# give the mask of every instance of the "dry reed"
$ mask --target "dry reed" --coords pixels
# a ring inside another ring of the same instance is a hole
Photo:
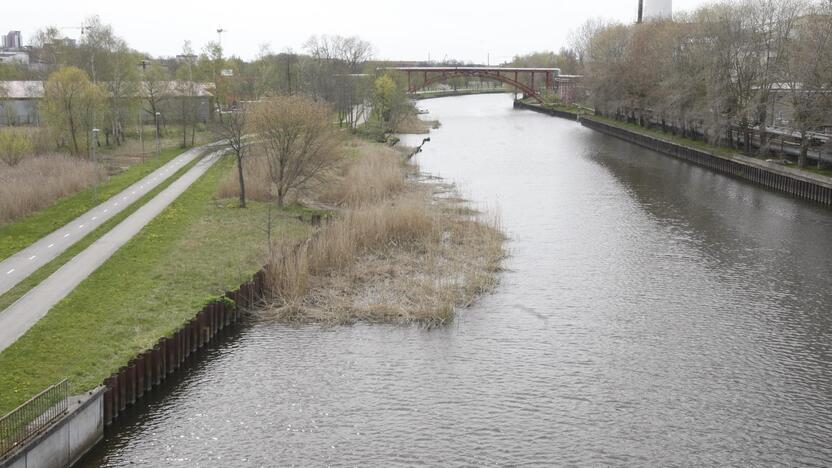
[[[58,199],[75,193],[93,185],[98,177],[103,181],[106,175],[102,168],[88,161],[64,155],[56,154],[26,158],[14,167],[0,163],[0,225],[4,224],[42,209],[50,205]]]
[[[269,175],[269,168],[268,161],[255,151],[250,157],[243,158],[243,172],[247,199],[259,201],[271,201],[272,185]],[[240,192],[237,166],[235,165],[234,170],[230,171],[221,182],[217,194],[218,198],[238,198]]]
[[[269,281],[274,303],[264,314],[283,321],[298,322],[349,323],[354,321],[444,323],[453,319],[455,308],[467,306],[477,297],[494,286],[504,253],[504,238],[497,222],[484,222],[454,200],[433,198],[431,185],[406,180],[407,170],[400,155],[388,148],[364,143],[358,145],[359,155],[346,169],[343,178],[321,196],[342,204],[341,215],[301,244],[290,245],[279,243],[273,247],[270,262]]]

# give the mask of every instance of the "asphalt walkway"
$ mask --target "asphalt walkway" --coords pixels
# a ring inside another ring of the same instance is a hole
[[[59,269],[0,314],[0,353],[12,344],[48,313],[51,308],[66,296],[158,215],[184,192],[215,163],[219,160],[223,150],[219,150],[202,159],[197,164],[155,197]],[[169,167],[167,171],[172,171],[181,165]],[[157,178],[163,176],[158,173]]]
[[[153,190],[182,168],[206,151],[206,147],[199,147],[184,152],[141,180],[54,232],[48,235],[24,249],[0,262],[0,295],[5,293],[37,270],[57,257],[77,242],[142,197]]]

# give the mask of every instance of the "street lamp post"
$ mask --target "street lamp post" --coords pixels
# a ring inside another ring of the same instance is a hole
[[[156,138],[156,152],[158,156],[160,153],[160,138],[159,119],[161,115],[161,113],[156,111],[155,116]]]
[[[97,167],[96,148],[98,139],[99,129],[97,128],[93,128],[91,134],[92,132],[92,140],[91,144],[92,152],[92,160],[95,167],[95,171],[94,198],[94,202],[97,202],[97,192],[99,181],[99,168]]]

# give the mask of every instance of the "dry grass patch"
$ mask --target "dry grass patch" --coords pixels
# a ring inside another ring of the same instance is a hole
[[[245,157],[243,165],[243,172],[247,199],[259,201],[271,201],[272,183],[269,176],[269,167],[268,160],[260,155],[254,149],[254,154],[250,157]],[[230,198],[238,199],[240,190],[238,176],[238,169],[235,163],[235,168],[226,175],[220,184],[217,195],[219,199]]]
[[[50,155],[24,158],[17,166],[10,166],[0,163],[0,225],[4,224],[40,210],[50,205],[58,199],[75,193],[93,185],[97,179],[103,181],[107,175],[103,169],[89,161],[65,155]]]
[[[457,199],[435,198],[435,185],[407,180],[407,173],[414,169],[405,165],[401,155],[386,147],[364,143],[357,146],[360,154],[345,170],[343,176],[322,197],[341,206],[340,215],[301,244],[278,243],[272,247],[269,274],[273,304],[263,312],[264,316],[287,322],[351,323],[357,321],[382,322],[413,322],[440,324],[453,320],[455,308],[467,306],[480,295],[494,287],[504,254],[503,246],[505,239],[496,221],[486,222]]]
[[[429,133],[431,129],[439,128],[440,125],[438,121],[432,120],[426,120],[420,119],[417,114],[412,114],[403,119],[396,127],[396,133],[417,134],[425,134]]]

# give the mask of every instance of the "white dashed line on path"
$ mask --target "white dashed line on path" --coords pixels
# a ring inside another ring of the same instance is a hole
[[[29,259],[30,261],[35,259],[38,257],[35,255],[31,256]]]
[[[105,213],[106,213],[110,210],[108,209],[106,209],[102,212]]]
[[[83,229],[85,226],[85,224],[80,224],[78,228],[81,229]]]
[[[96,221],[98,218],[99,217],[95,216],[91,218],[92,221]]]
[[[64,238],[66,238],[70,236],[70,234],[68,233],[64,235]]]
[[[12,269],[8,271],[7,274],[8,275],[14,272],[16,270]]]
[[[51,244],[46,248],[50,248],[54,247],[54,243],[52,244]]]

